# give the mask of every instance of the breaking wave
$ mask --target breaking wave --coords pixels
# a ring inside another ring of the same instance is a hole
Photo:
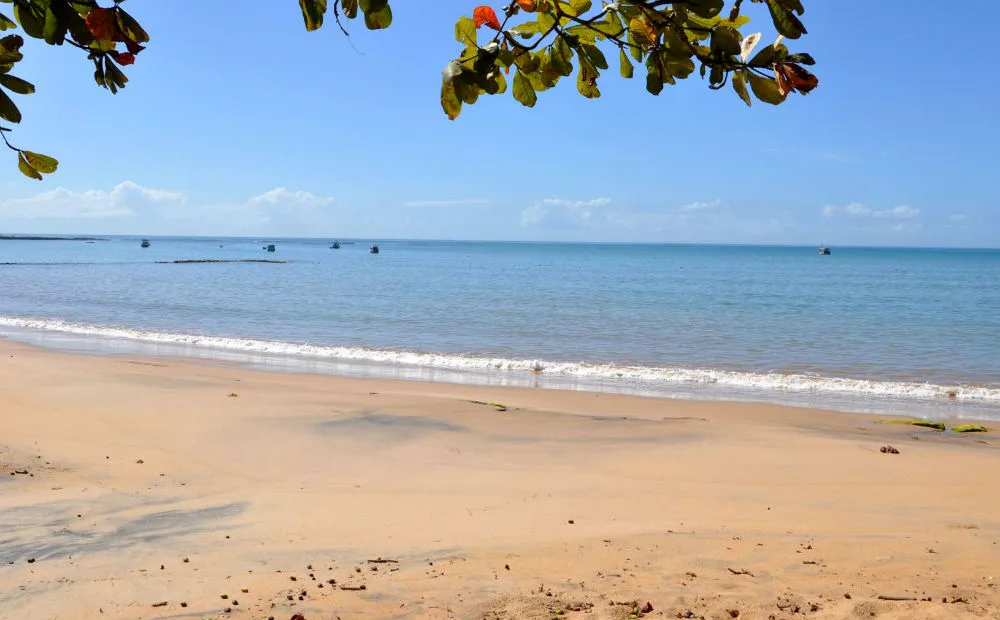
[[[844,395],[914,399],[949,399],[971,402],[1000,403],[1000,387],[981,385],[946,385],[921,382],[902,382],[775,372],[761,373],[704,368],[658,367],[482,357],[380,349],[328,346],[245,339],[158,332],[115,327],[90,326],[57,320],[0,317],[0,327],[53,331],[89,336],[163,344],[198,347],[260,355],[275,355],[476,372],[503,372],[615,382],[638,382],[654,385],[708,385],[790,393]]]

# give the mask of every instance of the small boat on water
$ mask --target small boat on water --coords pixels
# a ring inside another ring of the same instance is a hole
[[[831,255],[831,250],[828,246],[824,246],[819,248],[818,253],[821,255]]]
[[[332,249],[340,249],[341,246],[339,241],[334,241],[332,245],[329,247]]]
[[[373,244],[370,248],[369,250],[371,254],[379,254],[380,252],[380,248],[378,244]]]
[[[264,249],[269,252],[275,252],[276,248],[275,244],[270,244],[262,247]]]
[[[150,241],[147,239],[142,239],[141,242],[141,246],[142,248],[146,248],[150,247]]]

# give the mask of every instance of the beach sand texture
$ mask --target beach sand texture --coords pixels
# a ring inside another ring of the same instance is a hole
[[[0,342],[0,619],[264,619],[437,618],[514,619],[665,617],[744,618],[1000,618],[1000,440],[993,433],[964,435],[874,422],[866,416],[741,403],[691,402],[585,393],[353,379],[260,372],[187,360],[76,356]],[[879,451],[892,444],[901,454]]]

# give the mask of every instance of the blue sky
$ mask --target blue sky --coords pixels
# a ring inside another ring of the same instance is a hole
[[[8,154],[0,167],[0,232],[283,235],[341,237],[915,245],[996,247],[1000,244],[999,191],[993,182],[1000,162],[1000,130],[992,112],[999,94],[992,40],[957,25],[1000,21],[1000,3],[965,0],[937,3],[894,0],[877,3],[806,0],[805,23],[811,33],[790,48],[814,54],[821,86],[807,97],[795,96],[778,108],[758,103],[749,110],[729,89],[715,93],[696,77],[651,97],[640,74],[629,82],[610,70],[600,81],[603,98],[588,101],[577,94],[572,81],[541,95],[534,110],[523,108],[507,94],[467,106],[457,121],[448,121],[439,108],[440,70],[460,51],[453,38],[454,21],[474,7],[462,2],[419,3],[395,0],[395,25],[385,32],[368,32],[355,23],[349,40],[333,27],[306,34],[296,4],[249,0],[238,3],[182,0],[125,3],[154,40],[129,71],[130,85],[116,97],[94,85],[91,64],[73,50],[29,43],[17,73],[36,83],[38,93],[17,99],[26,117],[12,138],[20,145],[59,157],[61,170],[43,183],[21,177]],[[774,36],[761,5],[746,4],[757,25],[768,42]]]

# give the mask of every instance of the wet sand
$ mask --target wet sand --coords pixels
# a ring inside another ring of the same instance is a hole
[[[865,416],[752,404],[691,402],[585,393],[267,373],[188,360],[74,356],[0,341],[0,618],[79,619],[323,618],[716,618],[1000,618],[1000,435],[962,435],[876,422]],[[879,452],[890,444],[901,454]]]

